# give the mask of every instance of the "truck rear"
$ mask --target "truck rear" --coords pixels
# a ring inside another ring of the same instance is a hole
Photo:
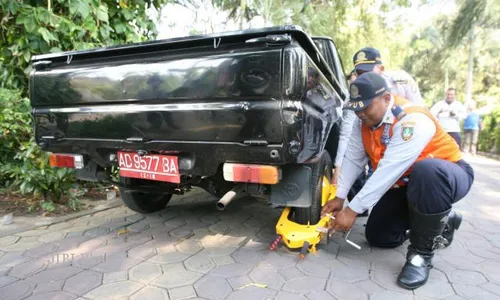
[[[45,151],[51,152],[51,164],[55,167],[74,167],[79,179],[91,181],[111,181],[112,168],[119,169],[120,179],[118,183],[123,201],[133,210],[146,213],[163,209],[173,194],[186,192],[195,185],[222,199],[220,209],[236,195],[244,193],[263,196],[277,206],[293,206],[299,223],[313,221],[319,217],[315,192],[319,184],[316,177],[331,174],[331,157],[325,149],[336,148],[342,104],[346,96],[345,82],[337,66],[329,65],[313,40],[298,27],[285,26],[271,28],[174,39],[84,51],[68,52],[35,56],[32,61],[34,69],[30,76],[30,98],[37,142]]]

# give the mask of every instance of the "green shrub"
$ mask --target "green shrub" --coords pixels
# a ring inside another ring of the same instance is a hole
[[[483,118],[483,122],[484,126],[483,130],[480,132],[479,141],[479,150],[481,151],[490,152],[496,149],[496,153],[500,153],[500,107],[488,115]]]
[[[32,194],[35,196],[42,197],[47,201],[62,202],[65,195],[67,196],[74,183],[74,170],[61,168],[52,168],[49,164],[49,153],[42,151],[40,147],[35,142],[33,133],[32,120],[30,113],[29,99],[20,97],[21,91],[0,89],[0,130],[0,160],[2,163],[0,166],[0,187],[19,190],[23,194]]]

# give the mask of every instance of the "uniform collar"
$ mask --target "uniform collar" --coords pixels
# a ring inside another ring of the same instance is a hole
[[[392,112],[392,108],[394,104],[394,98],[392,94],[391,95],[391,100],[386,112],[381,123],[380,123],[376,126],[373,128],[375,129],[379,128],[383,124],[393,124],[394,122],[395,117],[393,113]]]

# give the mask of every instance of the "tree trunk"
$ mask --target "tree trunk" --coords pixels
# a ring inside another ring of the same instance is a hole
[[[246,7],[246,0],[240,0],[240,12],[241,12],[239,28],[241,31],[243,28],[243,24],[245,15]]]
[[[474,44],[474,25],[473,23],[470,31],[469,42],[468,68],[466,84],[466,99],[465,101],[467,105],[471,100],[472,98],[472,90],[473,70],[473,66]]]

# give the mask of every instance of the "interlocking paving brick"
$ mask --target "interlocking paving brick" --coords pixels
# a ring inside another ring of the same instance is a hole
[[[58,249],[58,245],[55,243],[51,243],[47,244],[43,244],[34,248],[32,248],[26,251],[24,255],[28,257],[34,258],[38,258],[49,254],[54,252]]]
[[[194,287],[196,291],[198,296],[208,299],[221,300],[225,299],[232,291],[231,287],[226,280],[222,278],[210,276],[206,276],[195,283]]]
[[[160,288],[147,286],[135,294],[130,297],[131,300],[141,300],[145,299],[150,300],[165,300],[172,299],[174,298],[169,298],[168,292],[165,290]]]
[[[60,281],[56,281],[41,283],[36,285],[35,289],[33,290],[33,294],[43,293],[57,291],[61,291],[65,282],[64,280],[58,280]]]
[[[221,220],[218,216],[211,214],[209,215],[207,215],[200,217],[200,221],[207,224],[213,224],[219,222]]]
[[[31,294],[35,286],[35,284],[31,282],[25,281],[19,281],[15,282],[0,288],[0,294],[2,298],[2,300],[15,300],[22,299],[26,297]]]
[[[191,256],[191,254],[177,251],[173,252],[160,253],[148,259],[148,262],[162,264],[169,264],[174,263],[181,262],[185,260]]]
[[[251,270],[252,269],[250,266],[242,264],[236,263],[232,264],[217,267],[211,271],[211,275],[223,277],[228,278],[236,276],[240,276],[248,274]]]
[[[371,279],[376,283],[388,290],[393,291],[399,292],[405,294],[412,294],[412,292],[408,290],[402,288],[397,285],[397,278],[399,274],[400,273],[394,273],[382,271],[372,271],[371,274]],[[431,272],[432,274],[432,269]]]
[[[202,250],[203,250],[203,248],[200,243],[194,240],[193,240],[187,239],[189,240],[185,240],[174,246],[181,252],[192,254],[195,254]]]
[[[39,237],[38,240],[39,241],[43,243],[49,243],[64,239],[66,233],[58,231],[54,232],[51,232],[47,234],[45,234]]]
[[[55,300],[71,300],[77,298],[73,295],[65,292],[59,291],[52,291],[54,292],[50,292],[35,294],[25,299],[28,300],[48,300],[46,299]]]
[[[412,295],[404,294],[398,292],[392,291],[384,291],[376,293],[369,299],[373,300],[392,300],[396,299],[401,300],[414,300],[414,298]]]
[[[500,285],[493,283],[490,282],[483,284],[479,286],[481,288],[485,290],[495,294],[499,296],[500,296]]]
[[[304,296],[287,292],[279,292],[277,296],[273,299],[278,300],[306,300],[306,298]]]
[[[204,247],[204,249],[200,252],[197,254],[201,254],[206,255],[212,258],[212,257],[225,256],[230,255],[237,250],[237,247],[229,246],[222,246],[221,245],[217,246]]]
[[[64,266],[64,267],[49,269],[46,270],[27,278],[27,280],[37,283],[49,282],[54,281],[62,280],[70,277],[82,271],[83,269],[70,266]]]
[[[103,277],[103,284],[106,284],[120,281],[124,281],[128,280],[128,272],[127,270],[124,270],[120,271],[113,272],[107,273],[105,273]]]
[[[355,286],[359,288],[365,292],[370,295],[373,294],[386,290],[379,285],[371,280],[365,280],[363,281],[362,281],[354,283]]]
[[[145,263],[141,263],[136,266],[130,269],[129,272],[129,278],[132,280],[146,284],[150,282],[159,276],[162,275],[162,269],[159,264]]]
[[[305,259],[303,260],[297,264],[297,268],[303,272],[303,273],[308,275],[313,276],[324,278],[328,278],[330,273],[330,268],[320,263]]]
[[[101,285],[103,274],[96,272],[87,270],[67,279],[64,285],[63,290],[70,293],[77,295],[82,295]]]
[[[187,270],[203,273],[206,273],[216,267],[216,265],[208,255],[206,255],[199,253],[187,259],[184,263],[185,266]]]
[[[163,268],[164,274],[157,278],[150,284],[169,289],[172,288],[179,287],[192,284],[196,282],[202,275],[201,274],[185,270],[178,269],[170,270]]]
[[[249,275],[253,282],[260,284],[265,284],[269,288],[280,290],[283,285],[286,282],[276,270],[262,267],[258,267],[251,271]]]
[[[20,238],[20,237],[10,235],[12,236],[8,236],[2,237],[0,239],[0,247],[1,247],[16,243]]]
[[[15,251],[23,251],[37,247],[43,244],[35,240],[28,241],[24,241],[22,240],[27,238],[21,238],[20,240],[15,243],[4,246],[1,246],[0,249],[1,250],[8,252]]]
[[[92,269],[99,272],[104,273],[114,272],[127,269],[132,267],[140,263],[142,261],[137,259],[133,258],[118,253],[110,256],[106,256],[106,261],[99,264],[93,267]]]
[[[150,241],[142,245],[137,246],[128,250],[128,256],[134,258],[142,260],[146,260],[156,255],[157,253],[157,249],[153,246],[155,245],[154,241]]]
[[[231,256],[227,255],[228,256],[221,256],[213,257],[212,259],[217,266],[221,266],[235,263],[235,261]]]
[[[329,282],[327,289],[333,296],[339,299],[346,300],[366,300],[369,298],[368,294],[351,283],[346,281],[342,281],[338,279],[337,280]]]
[[[193,286],[183,286],[185,287],[174,288],[169,290],[170,295],[170,299],[175,300],[180,300],[189,299],[191,300],[197,297],[196,291],[195,290]],[[201,298],[196,298],[199,299]]]
[[[173,230],[169,233],[171,236],[180,240],[180,239],[184,239],[188,238],[193,235],[194,235],[194,232],[190,229],[184,226]]]
[[[331,269],[331,280],[341,279],[344,281],[350,282],[352,283],[369,279],[368,268],[360,268],[355,266],[351,266],[347,265],[339,265]]]
[[[105,234],[109,232],[109,230],[108,228],[100,227],[96,227],[89,229],[84,232],[84,236],[97,237]]]
[[[143,287],[143,285],[132,281],[123,281],[102,285],[88,293],[83,296],[86,298],[99,300],[104,299],[120,299],[125,298],[130,296]]]
[[[38,259],[34,261],[30,261],[14,266],[12,270],[9,272],[9,276],[17,277],[22,279],[42,271],[46,269],[48,265],[48,261]]]
[[[453,284],[453,286],[457,294],[466,298],[471,299],[500,299],[500,297],[491,292],[479,287],[469,285],[461,284]]]
[[[305,276],[305,274],[301,272],[298,268],[292,266],[292,267],[287,268],[278,270],[279,274],[287,281],[291,279],[292,279]]]
[[[30,260],[30,258],[23,256],[24,251],[19,251],[15,252],[8,252],[3,255],[0,259],[0,266],[8,268],[21,264],[29,260]]]
[[[450,281],[453,283],[460,284],[475,285],[479,285],[486,282],[488,280],[481,273],[472,271],[456,270],[450,274]]]
[[[325,290],[326,279],[309,276],[306,277],[302,277],[296,278],[286,281],[286,282],[282,289],[284,291],[288,291],[288,292],[304,294],[321,290]]]
[[[265,254],[264,251],[257,250],[250,248],[249,249],[245,248],[241,248],[233,252],[231,255],[236,262],[245,264],[254,265],[258,264],[261,261]],[[267,248],[266,251],[268,251]]]
[[[230,300],[253,300],[257,299],[262,300],[272,300],[277,293],[277,291],[270,289],[257,287],[253,286],[250,286],[231,293],[227,299]]]
[[[231,223],[222,221],[221,221],[217,223],[209,226],[208,228],[209,230],[210,231],[216,234],[224,234],[230,231]]]
[[[298,255],[281,255],[275,252],[268,252],[259,264],[259,266],[273,268],[280,270],[278,269],[283,269],[288,268],[297,264],[298,260]]]
[[[242,275],[244,276],[239,276],[228,278],[227,279],[228,282],[234,290],[238,290],[248,285],[253,283],[251,279],[246,275]]]
[[[320,291],[316,292],[313,292],[305,295],[305,297],[309,300],[337,300],[333,296],[325,291]]]

